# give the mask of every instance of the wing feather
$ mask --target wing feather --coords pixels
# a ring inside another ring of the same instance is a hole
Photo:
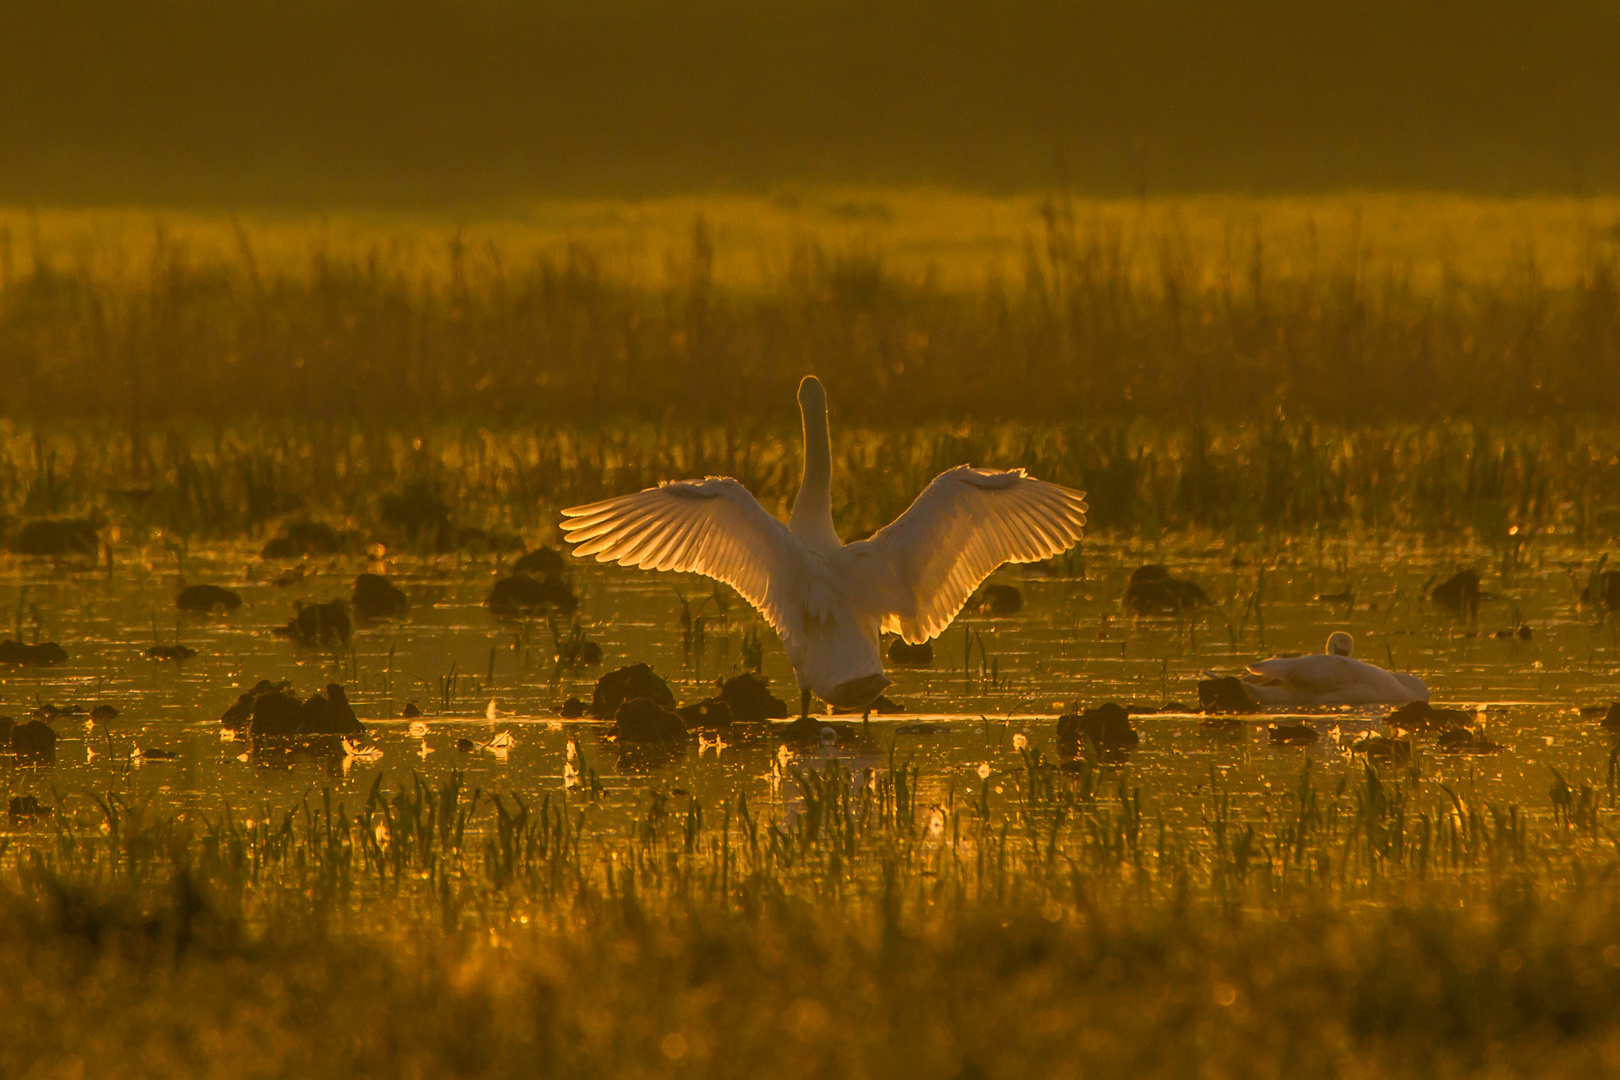
[[[769,514],[739,482],[731,478],[711,477],[700,480],[670,482],[632,494],[563,510],[562,532],[577,556],[646,569],[698,573],[727,583],[763,614],[779,634],[788,631],[789,598],[800,573],[797,546],[784,526]]]
[[[1022,469],[1003,471],[960,466],[941,474],[923,491],[905,513],[865,541],[883,555],[893,575],[891,605],[896,609],[885,614],[884,628],[899,633],[913,643],[927,640],[945,629],[985,578],[1004,562],[1036,562],[1061,553],[1079,542],[1087,508],[1082,492],[1030,478]]]

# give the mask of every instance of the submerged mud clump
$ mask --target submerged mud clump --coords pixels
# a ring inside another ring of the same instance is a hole
[[[405,592],[382,575],[362,572],[355,581],[350,600],[355,616],[362,619],[377,619],[403,616],[409,608],[409,599]]]
[[[339,598],[325,603],[298,602],[295,616],[283,627],[276,628],[275,634],[291,639],[301,646],[327,646],[346,644],[352,635],[352,622],[345,602]]]
[[[180,590],[176,597],[176,605],[180,610],[202,613],[210,613],[217,609],[227,612],[234,611],[242,605],[241,596],[235,591],[213,584],[203,583],[188,586]]]
[[[1065,714],[1058,719],[1057,739],[1060,752],[1066,756],[1074,756],[1078,751],[1082,738],[1088,738],[1098,749],[1131,749],[1139,744],[1140,736],[1131,726],[1128,713],[1125,708],[1114,702],[1107,702],[1078,714]]]
[[[67,653],[58,643],[50,642],[28,644],[12,639],[0,640],[0,664],[22,666],[45,666],[63,663],[67,660]]]
[[[615,720],[620,705],[627,700],[641,697],[672,711],[676,703],[667,683],[645,663],[638,663],[606,673],[597,681],[589,711],[592,716],[604,720]]]
[[[1163,564],[1146,564],[1131,573],[1123,599],[1125,606],[1138,615],[1174,616],[1211,603],[1206,593],[1196,582],[1174,578]]]
[[[365,729],[356,716],[341,685],[334,683],[301,702],[291,691],[291,683],[263,680],[238,698],[222,715],[221,722],[226,729],[254,737],[291,738],[307,736],[334,736],[363,734]]]
[[[30,556],[94,556],[99,548],[99,534],[103,523],[93,518],[81,519],[40,519],[26,522],[11,539],[9,547],[14,554]]]
[[[615,711],[613,734],[619,741],[645,743],[667,743],[684,742],[687,737],[687,728],[680,715],[670,708],[642,696],[623,701]]]
[[[569,586],[559,577],[551,575],[538,579],[527,574],[520,573],[497,581],[484,602],[490,611],[499,615],[513,615],[532,614],[551,609],[566,615],[574,613],[578,606],[578,600]]]
[[[261,557],[265,559],[296,559],[310,556],[338,554],[346,549],[348,537],[327,523],[306,519],[300,519],[285,523],[279,533],[265,544],[261,551]]]

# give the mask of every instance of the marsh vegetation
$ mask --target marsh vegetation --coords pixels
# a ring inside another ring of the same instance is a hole
[[[1603,719],[1620,691],[1613,540],[1620,525],[1620,427],[1611,420],[1620,329],[1610,205],[1431,203],[1248,205],[1001,202],[1000,240],[928,260],[926,201],[868,192],[898,211],[818,234],[819,213],[745,201],[635,208],[570,248],[560,227],[518,251],[436,223],[287,223],[75,214],[9,216],[0,288],[0,350],[8,380],[0,436],[0,601],[11,665],[0,669],[0,712],[12,716],[0,863],[0,1071],[12,1075],[1070,1075],[1564,1075],[1620,1062],[1615,746]],[[799,478],[791,386],[812,368],[834,389],[835,520],[848,539],[888,521],[932,474],[963,461],[1029,469],[1089,491],[1089,537],[1065,558],[1004,573],[927,651],[892,653],[889,711],[803,730],[719,718],[798,695],[776,639],[734,595],[701,579],[637,576],[558,555],[555,509],[679,476],[735,474],[780,512]],[[1274,653],[1313,651],[1337,627],[1355,632],[1357,653],[1423,675],[1441,712],[1420,721],[1369,708],[1239,720],[1196,713],[1198,679]],[[640,662],[673,743],[630,746],[596,680]],[[1517,222],[1453,261],[1437,224],[1498,212]]]

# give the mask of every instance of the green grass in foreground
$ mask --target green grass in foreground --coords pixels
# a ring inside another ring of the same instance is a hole
[[[650,793],[635,820],[613,828],[588,799],[467,793],[458,784],[378,786],[360,807],[316,797],[285,810],[174,814],[127,799],[70,796],[49,822],[10,833],[0,848],[0,1071],[9,1076],[1200,1076],[1556,1076],[1593,1073],[1620,1063],[1620,867],[1599,797],[1555,781],[1551,815],[1477,803],[1410,770],[1395,776],[1350,764],[1240,810],[1217,782],[1191,798],[1186,821],[1166,820],[1126,782],[1087,758],[1063,773],[1031,749],[978,786],[920,805],[916,770],[893,762],[868,783],[833,764],[783,779],[790,811],[733,800],[707,807]]]

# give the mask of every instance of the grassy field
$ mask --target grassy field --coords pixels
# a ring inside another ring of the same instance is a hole
[[[1620,407],[1620,296],[1616,268],[1620,205],[1610,200],[1495,200],[1378,196],[1304,200],[1194,199],[1130,203],[976,197],[910,192],[812,190],[764,198],[548,203],[496,218],[229,218],[130,211],[11,214],[0,218],[0,356],[8,372],[5,414],[30,421],[99,419],[141,437],[171,422],[269,416],[395,430],[438,419],[494,425],[590,418],[748,426],[778,416],[802,373],[822,375],[844,424],[931,421],[1124,419],[1253,421],[1274,416],[1344,422],[1600,418]]]
[[[337,805],[317,791],[293,806],[173,814],[128,796],[69,795],[51,817],[7,835],[0,850],[0,1064],[10,1076],[760,1076],[1570,1076],[1620,1063],[1620,948],[1613,839],[1597,822],[1603,794],[1557,782],[1542,808],[1488,805],[1425,777],[1423,766],[1386,774],[1350,762],[1239,810],[1215,775],[1172,819],[1086,752],[1063,772],[1033,748],[999,747],[984,782],[923,806],[917,772],[900,760],[874,778],[851,777],[837,762],[786,767],[779,802],[706,805],[651,788],[632,822],[604,822],[584,787],[540,799],[379,778],[363,805]]]
[[[908,424],[844,429],[835,435],[835,520],[847,540],[865,535],[898,515],[935,474],[960,463],[1028,468],[1038,476],[1080,486],[1090,494],[1090,533],[1154,538],[1201,528],[1236,537],[1373,536],[1394,531],[1478,545],[1507,557],[1534,537],[1601,548],[1620,526],[1620,428],[1611,423],[1377,425],[1357,428],[1273,419],[1251,425],[1228,422],[1189,427],[1153,422]],[[101,516],[120,543],[204,542],[263,536],[285,517],[313,516],[374,535],[402,551],[435,543],[432,531],[408,538],[387,502],[406,495],[420,517],[556,545],[557,508],[684,477],[720,474],[740,477],[770,510],[785,516],[798,483],[798,435],[788,414],[735,425],[539,424],[532,428],[440,424],[393,431],[242,419],[217,425],[181,424],[137,438],[101,423],[31,425],[0,422],[0,535],[29,517]]]
[[[1089,201],[810,187],[761,196],[535,203],[478,215],[226,215],[142,209],[0,212],[0,534],[33,517],[96,516],[112,573],[311,515],[410,550],[397,508],[481,530],[478,550],[555,541],[555,507],[684,475],[735,474],[780,512],[798,482],[797,379],[814,370],[832,393],[837,523],[852,538],[895,515],[935,471],[962,462],[1018,466],[1089,490],[1092,530],[1154,545],[1172,531],[1283,540],[1405,534],[1500,559],[1501,574],[1554,547],[1598,555],[1620,527],[1620,201],[1419,196]],[[855,778],[836,760],[794,755],[704,801],[641,773],[632,814],[554,776],[481,791],[389,773],[361,800],[315,789],[296,802],[248,807],[63,784],[42,818],[21,807],[0,836],[0,1076],[323,1076],[1292,1077],[1479,1077],[1588,1075],[1620,1065],[1620,868],[1613,837],[1614,776],[1549,775],[1547,797],[1511,807],[1440,779],[1431,761],[1403,767],[1332,755],[1287,788],[1233,799],[1217,767],[1197,790],[1154,793],[1152,772],[1082,754],[1066,767],[986,725],[983,780],[962,785],[899,760]],[[90,575],[39,561],[36,570],[98,602]]]

